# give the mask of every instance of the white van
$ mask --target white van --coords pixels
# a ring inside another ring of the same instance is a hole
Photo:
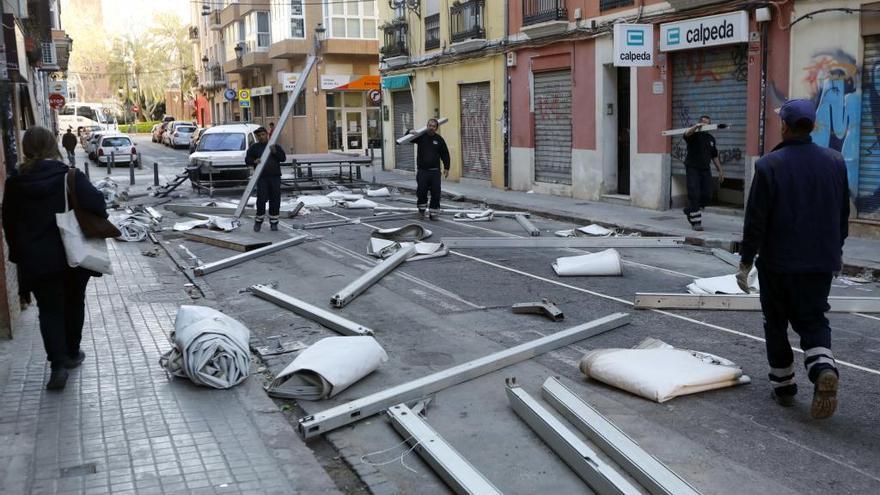
[[[212,160],[219,165],[244,165],[246,151],[256,140],[253,132],[261,126],[254,124],[229,124],[215,126],[203,131],[200,137],[199,144],[194,153],[190,155],[189,162],[192,167],[195,159],[207,159]]]

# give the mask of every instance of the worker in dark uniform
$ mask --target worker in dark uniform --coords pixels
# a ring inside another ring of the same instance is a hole
[[[286,160],[286,154],[280,146],[273,145],[263,169],[257,182],[257,198],[255,223],[253,228],[255,232],[260,232],[266,211],[266,202],[269,202],[269,214],[270,228],[273,232],[278,230],[281,195],[281,169],[280,164]],[[247,149],[245,161],[248,166],[257,167],[268,142],[269,136],[265,127],[259,127],[254,133],[257,141]]]
[[[413,139],[410,143],[418,145],[417,154],[417,206],[420,214],[424,216],[427,207],[430,220],[435,220],[440,211],[441,181],[441,160],[443,165],[443,176],[448,177],[450,166],[450,155],[444,139],[437,132],[440,123],[435,119],[430,119],[427,123],[427,132]],[[427,199],[430,191],[430,205]]]
[[[812,143],[811,136],[816,116],[815,106],[811,100],[788,100],[780,110],[783,142],[770,153],[757,161],[746,210],[740,265],[737,280],[739,287],[748,292],[747,276],[757,255],[760,294],[773,397],[783,406],[793,406],[796,392],[794,358],[787,334],[788,323],[799,336],[808,377],[815,387],[810,416],[817,419],[829,418],[835,411],[837,403],[838,373],[831,349],[831,330],[825,314],[829,309],[828,298],[834,273],[840,271],[843,245],[848,233],[849,201],[847,174],[844,159],[839,152]]]
[[[713,189],[713,181],[709,162],[715,163],[719,176],[719,182],[723,181],[724,177],[714,137],[707,132],[699,130],[705,125],[711,124],[710,116],[704,115],[700,117],[700,122],[686,131],[683,137],[687,145],[687,154],[685,160],[687,194],[688,198],[688,206],[683,210],[694,231],[702,231],[702,210],[711,201]]]

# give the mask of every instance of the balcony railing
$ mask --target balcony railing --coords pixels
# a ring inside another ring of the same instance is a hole
[[[198,41],[199,39],[199,31],[197,26],[189,26],[188,33],[188,39],[191,41]]]
[[[565,0],[523,0],[523,25],[531,25],[549,21],[568,20],[567,11],[565,5]]]
[[[425,17],[425,50],[432,50],[440,47],[440,13]]]
[[[380,51],[385,58],[389,58],[401,56],[409,56],[409,51],[407,41],[408,25],[404,22],[398,19],[380,27],[384,34],[384,43]]]
[[[484,24],[485,0],[470,0],[450,7],[451,39],[453,43],[461,42],[471,39],[483,39],[486,37]]]

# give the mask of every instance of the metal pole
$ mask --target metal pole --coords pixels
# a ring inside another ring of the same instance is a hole
[[[625,313],[617,313],[586,323],[473,360],[369,395],[322,411],[300,419],[298,429],[302,438],[307,439],[326,433],[368,417],[401,403],[417,399],[444,389],[453,386],[588,338],[596,336],[629,323],[631,317]]]
[[[159,176],[158,163],[154,161],[153,166],[153,178],[154,186],[158,187],[160,184],[159,180]]]
[[[296,237],[261,248],[230,257],[225,259],[199,266],[194,269],[195,275],[201,276],[242,263],[243,262],[275,252],[291,246],[297,245],[302,243],[310,237],[304,235]]]
[[[88,157],[87,159],[84,160],[84,172],[86,177],[90,180],[89,161]]]
[[[383,277],[405,261],[416,252],[415,245],[411,245],[402,248],[393,255],[376,265],[353,282],[346,286],[331,298],[331,302],[335,307],[340,308],[345,306],[371,286],[377,282]]]
[[[115,153],[111,151],[110,158],[107,162],[107,174],[108,176],[112,175],[112,169],[115,165]]]
[[[441,240],[448,248],[673,248],[683,246],[685,239],[681,237],[570,237],[566,238],[550,237],[445,237]]]
[[[250,288],[250,292],[259,297],[276,304],[297,314],[320,324],[343,335],[350,336],[365,336],[373,335],[374,331],[336,314],[303,301],[264,285],[255,285]]]
[[[134,163],[133,159],[129,161],[129,171],[130,185],[135,185],[135,176]]]
[[[695,310],[757,311],[761,311],[760,296],[756,294],[725,295],[719,294],[691,294],[669,293],[635,293],[634,308],[639,309],[670,309]],[[836,313],[880,313],[880,298],[874,297],[853,297],[833,296],[828,298],[829,311]]]
[[[309,75],[318,61],[316,55],[309,55],[304,68],[295,86],[294,90],[289,96],[288,101],[279,119],[279,123],[274,132],[270,137],[267,145],[254,172],[251,177],[244,191],[234,214],[235,218],[240,218],[244,211],[247,201],[251,195],[264,167],[273,147],[283,132],[283,130],[288,121],[299,95],[304,88]]]

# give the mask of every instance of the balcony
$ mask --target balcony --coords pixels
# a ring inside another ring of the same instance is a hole
[[[271,42],[271,37],[269,33],[257,33],[257,39],[250,39],[246,40],[244,45],[245,49],[244,53],[249,53],[268,52]]]
[[[195,43],[199,41],[199,31],[198,26],[190,26],[188,29],[188,40]]]
[[[425,49],[426,51],[440,48],[440,13],[425,17]]]
[[[208,67],[207,71],[203,75],[203,79],[200,85],[200,89],[209,91],[213,91],[225,88],[227,84],[226,77],[221,66],[219,64],[215,64]]]
[[[568,26],[568,17],[567,10],[565,6],[565,0],[523,0],[523,23],[522,32],[530,38],[537,38],[561,33],[567,30]]]
[[[457,52],[470,51],[480,48],[485,45],[486,34],[484,22],[485,0],[468,0],[468,1],[454,5],[450,8],[451,38],[452,44],[451,48]],[[471,43],[475,41],[478,43]]]
[[[410,52],[407,41],[408,27],[405,20],[401,19],[396,19],[390,23],[380,26],[384,34],[384,43],[380,50],[383,61],[390,67],[397,67],[408,63]]]
[[[227,26],[241,19],[240,6],[238,3],[232,3],[223,8],[220,12],[220,27],[222,28]]]
[[[209,28],[214,31],[220,31],[223,27],[221,19],[221,12],[216,10],[210,13],[208,17]]]

